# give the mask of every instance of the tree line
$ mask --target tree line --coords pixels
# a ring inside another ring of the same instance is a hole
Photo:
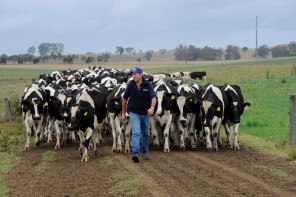
[[[230,60],[239,60],[241,57],[238,46],[228,45],[224,52],[220,49],[213,48],[206,46],[203,48],[198,48],[193,45],[188,45],[190,46],[180,44],[180,45],[176,47],[175,54],[175,60],[180,61],[184,61],[209,60],[223,60],[221,59]],[[270,53],[273,58],[277,57],[281,57],[296,56],[296,42],[292,41],[287,45],[279,45],[271,48],[266,45],[261,45],[253,55],[253,58],[257,56],[262,58],[266,58]],[[249,49],[243,46],[242,51],[246,51]]]
[[[36,48],[32,46],[28,48],[27,53],[23,54],[8,56],[5,54],[0,55],[0,64],[7,64],[9,60],[11,63],[18,64],[24,64],[28,62],[36,64],[39,63],[79,63],[108,62],[111,54],[107,52],[98,54],[88,53],[84,55],[79,55],[73,54],[67,55],[63,55],[64,49],[64,44],[60,43],[41,43],[38,47],[39,56],[35,56]],[[228,45],[224,52],[221,48],[216,49],[208,46],[202,48],[198,48],[193,45],[186,46],[188,45],[179,44],[175,49],[174,57],[176,61],[182,61],[213,60],[239,60],[241,57],[238,46]],[[258,48],[253,55],[253,58],[257,56],[261,58],[267,58],[270,54],[273,58],[277,57],[281,57],[296,56],[296,42],[292,41],[287,45],[280,45],[273,47],[268,47],[267,45],[263,45]],[[128,47],[116,46],[116,53],[121,55],[125,52],[128,54],[137,54],[135,49],[132,47]],[[136,61],[140,62],[144,60],[150,61],[153,54],[153,50],[149,50],[144,53],[140,50],[141,56],[136,57]],[[166,51],[166,49],[160,49],[159,51],[162,56]],[[246,51],[249,49],[243,46],[242,51]]]

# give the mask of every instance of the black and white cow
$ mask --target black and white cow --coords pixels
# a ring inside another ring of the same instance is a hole
[[[43,89],[39,88],[37,84],[33,84],[29,87],[24,90],[24,94],[22,98],[22,102],[21,103],[24,121],[26,128],[27,137],[25,146],[25,150],[29,150],[30,140],[31,133],[34,132],[35,134],[35,145],[38,146],[41,142],[43,140],[44,134],[44,129],[46,117],[48,102],[48,98],[46,93]]]
[[[126,82],[125,82],[120,85],[116,86],[113,90],[109,95],[107,99],[107,104],[109,123],[111,125],[113,140],[112,152],[122,152],[122,144],[124,140],[125,142],[125,153],[130,153],[130,136],[131,130],[129,121],[122,123],[121,124],[120,117],[122,110],[122,98],[125,91],[127,85]],[[122,132],[124,129],[125,133],[124,137],[123,138]]]
[[[156,93],[157,97],[157,102],[155,108],[155,112],[151,119],[151,132],[154,139],[154,144],[157,149],[159,146],[159,132],[160,134],[163,130],[164,142],[164,152],[170,152],[169,144],[170,126],[171,128],[173,109],[173,105],[174,101],[176,104],[176,91],[174,87],[167,83],[163,80],[159,80],[154,84],[152,84]]]
[[[195,80],[199,79],[200,80],[205,80],[206,78],[206,72],[204,71],[200,71],[202,72],[192,72],[189,74],[190,78],[194,79]]]
[[[98,155],[96,146],[97,142],[97,136],[101,129],[101,125],[107,113],[106,102],[107,104],[107,96],[100,92],[96,90],[89,89],[85,89],[72,107],[71,110],[71,119],[69,127],[70,130],[78,131],[78,134],[80,138],[80,145],[79,149],[82,156],[82,161],[88,161],[89,157],[87,148],[88,149],[90,144],[90,140],[93,139],[93,150],[96,157]]]
[[[181,84],[177,89],[177,103],[178,109],[176,123],[176,136],[177,136],[180,143],[180,148],[181,150],[185,150],[185,145],[184,138],[186,139],[190,138],[191,149],[194,150],[196,149],[196,142],[195,138],[196,134],[195,129],[195,123],[197,111],[197,99],[195,95],[194,91],[190,86],[186,84]]]
[[[222,122],[223,126],[224,126],[227,137],[227,147],[230,148],[239,149],[238,140],[237,142],[238,135],[238,131],[242,116],[244,112],[244,109],[248,109],[248,108],[251,104],[248,102],[244,102],[244,100],[240,87],[237,85],[228,85],[223,86],[222,89],[226,94],[228,101],[228,106],[226,106],[225,114],[225,118]],[[232,145],[231,134],[231,130],[233,130],[234,142]]]
[[[218,151],[218,141],[220,133],[220,127],[225,115],[225,108],[228,104],[227,98],[225,93],[222,91],[216,86],[212,84],[208,84],[205,88],[205,90],[202,94],[201,98],[202,100],[201,104],[202,114],[202,126],[203,126],[206,137],[206,145],[207,149],[212,150],[212,148],[216,149]],[[212,138],[211,140],[212,132],[213,130],[213,145],[212,142]],[[223,144],[220,140],[219,144]]]

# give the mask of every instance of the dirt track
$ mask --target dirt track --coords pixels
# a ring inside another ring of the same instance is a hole
[[[137,164],[133,163],[131,159],[131,155],[111,153],[111,140],[109,137],[99,149],[100,157],[91,157],[89,162],[82,163],[78,154],[78,143],[63,147],[59,150],[54,150],[54,144],[42,144],[41,146],[22,153],[20,162],[6,177],[6,182],[12,191],[10,196],[29,197],[37,196],[47,197],[56,197],[69,196],[73,197],[88,196],[126,196],[130,195],[129,188],[123,188],[116,182],[119,180],[113,177],[116,172],[126,172],[127,176],[131,175],[141,181],[140,191],[135,196],[228,196],[248,196],[252,197],[257,196],[282,196],[296,196],[296,163],[283,160],[279,158],[260,154],[252,150],[247,149],[241,146],[241,150],[236,151],[223,148],[216,152],[209,152],[204,149],[196,151],[183,151],[173,150],[169,153],[164,153],[161,151],[155,151],[151,149],[150,153],[151,159],[147,161],[143,160]],[[43,172],[37,172],[36,167],[40,164],[42,154],[50,150],[56,152],[54,161],[49,163]],[[110,160],[116,162],[108,164]],[[117,193],[112,192],[116,189]]]

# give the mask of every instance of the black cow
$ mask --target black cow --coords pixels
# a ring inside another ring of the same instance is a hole
[[[190,138],[191,149],[194,150],[196,149],[196,139],[195,124],[197,112],[197,105],[198,105],[196,96],[195,95],[194,91],[190,86],[186,84],[181,84],[177,89],[177,107],[178,105],[177,112],[177,118],[176,123],[177,129],[176,136],[178,136],[178,140],[180,141],[180,148],[181,150],[185,150],[185,145],[184,138],[186,139]]]
[[[169,133],[172,121],[172,117],[174,105],[175,102],[176,104],[176,89],[172,86],[161,79],[155,83],[152,84],[157,95],[157,102],[155,107],[154,114],[151,119],[151,132],[154,139],[154,144],[157,149],[159,146],[159,138],[158,133],[162,133],[160,132],[163,131],[164,141],[164,152],[170,152],[169,143]]]
[[[29,150],[31,132],[35,132],[35,145],[38,146],[41,142],[43,140],[44,134],[44,129],[46,117],[45,116],[47,112],[48,104],[48,97],[46,93],[43,89],[39,88],[37,84],[32,84],[31,87],[25,89],[21,104],[25,126],[26,126],[27,138],[25,146],[25,150]]]
[[[125,153],[130,153],[130,132],[131,130],[129,121],[122,123],[121,124],[120,117],[122,110],[122,97],[125,91],[127,85],[126,82],[125,82],[120,85],[117,85],[108,96],[107,100],[107,104],[109,123],[111,125],[113,140],[112,152],[122,152],[122,140],[125,140]],[[122,133],[123,129],[125,132],[124,139],[121,138],[123,138]]]
[[[225,106],[229,105],[228,104],[228,101],[225,92],[220,90],[218,87],[212,84],[208,84],[205,88],[205,90],[202,94],[201,99],[202,122],[202,126],[203,126],[206,137],[206,145],[207,149],[212,150],[212,148],[216,149],[218,152],[218,143],[221,144],[223,143],[220,141],[218,142],[219,137],[220,133],[220,127],[225,115]],[[213,130],[213,145],[211,139],[212,133]]]
[[[247,109],[251,104],[248,102],[244,102],[244,100],[240,87],[237,85],[228,85],[223,86],[222,89],[226,94],[228,100],[228,104],[226,107],[224,120],[222,122],[223,126],[224,126],[227,137],[227,147],[237,149],[239,149],[238,141],[237,141],[239,125],[240,124],[242,115],[243,115],[244,109]],[[234,142],[233,146],[232,144],[231,135],[231,130],[233,130]]]
[[[200,79],[198,80],[206,79],[206,72],[204,71],[200,71],[202,72],[192,72],[189,74],[190,78],[194,79],[195,80]]]
[[[82,156],[82,161],[88,161],[89,158],[87,149],[89,148],[91,137],[94,141],[93,146],[93,150],[96,157],[97,155],[96,143],[98,132],[101,132],[101,127],[102,123],[106,116],[107,112],[106,104],[107,102],[107,96],[101,92],[96,90],[89,89],[85,89],[72,107],[71,110],[71,119],[69,127],[70,130],[78,131],[78,134],[80,138],[80,145],[79,149]]]

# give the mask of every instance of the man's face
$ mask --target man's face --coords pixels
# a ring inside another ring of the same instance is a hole
[[[142,78],[142,73],[133,73],[132,76],[134,81],[137,82]]]

